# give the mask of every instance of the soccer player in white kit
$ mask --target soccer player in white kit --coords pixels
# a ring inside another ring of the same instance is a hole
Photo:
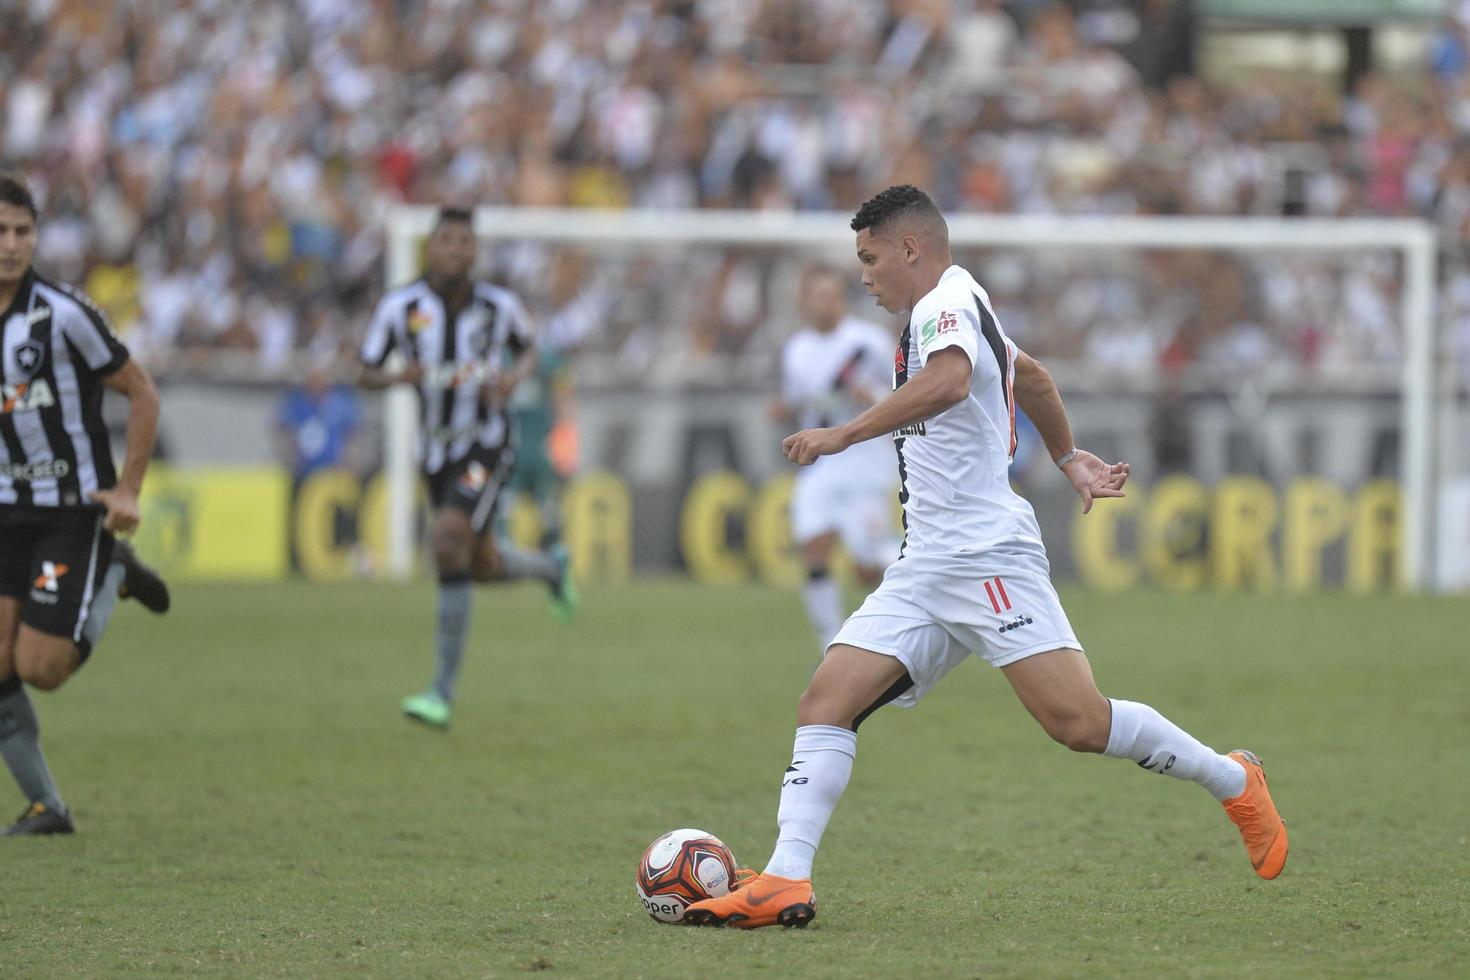
[[[910,314],[895,356],[894,393],[846,425],[800,430],[782,443],[787,457],[803,466],[860,442],[891,435],[896,442],[906,536],[902,557],[888,569],[881,585],[841,628],[799,702],[794,753],[782,779],[776,848],[762,874],[743,873],[731,894],[691,905],[683,921],[698,925],[805,926],[816,914],[810,873],[821,835],[850,777],[861,720],[886,703],[913,704],[971,652],[1002,670],[1021,701],[1049,735],[1072,750],[1131,760],[1144,770],[1198,783],[1220,802],[1240,832],[1256,874],[1269,880],[1279,875],[1287,859],[1288,834],[1268,792],[1260,761],[1244,749],[1219,755],[1147,705],[1103,697],[1049,579],[1049,566],[1032,508],[1008,486],[1008,465],[1015,446],[1014,410],[1017,404],[1036,425],[1052,457],[1080,495],[1086,515],[1096,498],[1123,496],[1128,464],[1108,464],[1073,445],[1065,408],[1047,371],[1007,339],[981,286],[951,260],[946,223],[932,201],[914,186],[893,186],[864,204],[852,221],[864,285],[885,310]]]
[[[798,471],[790,504],[791,535],[801,551],[807,575],[802,591],[803,603],[824,652],[845,618],[841,590],[830,569],[833,548],[840,539],[853,559],[859,580],[872,589],[899,551],[893,502],[897,487],[893,449],[876,440],[857,444]],[[891,382],[892,340],[880,326],[848,314],[842,275],[829,266],[812,266],[803,273],[802,312],[807,325],[787,339],[782,355],[780,400],[775,407],[775,415],[804,429],[844,424],[885,396]]]

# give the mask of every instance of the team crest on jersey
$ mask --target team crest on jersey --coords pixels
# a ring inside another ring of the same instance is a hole
[[[14,351],[14,357],[21,381],[28,381],[33,378],[42,365],[45,355],[45,346],[41,341],[34,339],[28,339],[17,346]]]
[[[416,334],[429,326],[432,322],[432,318],[429,313],[420,310],[416,310],[408,316],[407,324],[410,334]]]
[[[474,493],[481,491],[489,483],[490,474],[487,468],[477,461],[473,461],[469,465],[461,476],[459,481],[462,487]]]

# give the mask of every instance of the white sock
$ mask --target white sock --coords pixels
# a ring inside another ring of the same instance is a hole
[[[792,761],[784,774],[778,816],[778,841],[764,872],[786,878],[807,879],[811,877],[814,856],[826,825],[849,780],[856,751],[856,734],[848,729],[821,725],[799,727],[796,731]]]
[[[802,588],[802,597],[807,614],[814,628],[822,653],[839,631],[844,619],[841,592],[838,582],[825,571],[820,573],[812,573]]]
[[[1201,743],[1146,704],[1111,699],[1112,719],[1108,744],[1103,754],[1112,757],[1130,759],[1146,770],[1199,783],[1219,801],[1239,795],[1245,788],[1245,770],[1239,763]]]

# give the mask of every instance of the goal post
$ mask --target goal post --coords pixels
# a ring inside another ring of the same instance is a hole
[[[1427,589],[1433,582],[1436,486],[1451,464],[1456,446],[1454,387],[1438,385],[1435,307],[1437,244],[1432,225],[1413,219],[1325,219],[1303,218],[993,216],[963,215],[949,218],[951,245],[956,248],[1099,251],[1126,249],[1171,250],[1216,250],[1253,254],[1394,252],[1401,262],[1397,317],[1402,331],[1399,383],[1400,480],[1402,491],[1400,584],[1407,589]],[[599,251],[668,246],[851,249],[848,214],[694,210],[602,210],[481,207],[474,212],[474,232],[484,240],[565,244]],[[400,387],[390,391],[385,411],[384,458],[387,480],[388,574],[405,578],[414,566],[415,449],[417,404],[412,392]],[[421,242],[433,228],[434,207],[406,205],[392,208],[387,216],[386,279],[390,288],[410,281],[420,273]],[[1436,402],[1439,387],[1446,404]]]

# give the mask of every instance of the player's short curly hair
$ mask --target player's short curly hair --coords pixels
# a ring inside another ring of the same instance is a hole
[[[943,222],[943,218],[937,207],[925,192],[909,184],[890,186],[871,198],[860,207],[850,223],[851,229],[856,232],[865,229],[879,230],[900,215],[918,217],[926,220]]]

